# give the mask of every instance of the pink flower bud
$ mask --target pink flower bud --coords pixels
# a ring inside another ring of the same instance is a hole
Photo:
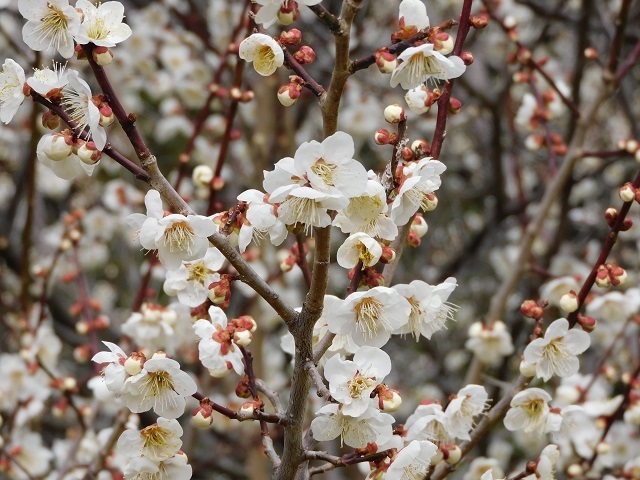
[[[77,155],[83,163],[88,165],[92,165],[96,163],[100,160],[102,152],[98,150],[93,140],[88,142],[83,142],[77,150]]]
[[[278,20],[281,24],[286,26],[291,24],[299,18],[300,13],[298,5],[296,1],[290,0],[288,2],[284,2],[280,8],[278,12]]]
[[[282,44],[295,46],[301,43],[302,37],[302,32],[294,27],[292,30],[286,31],[281,32],[280,36],[280,40]]]
[[[386,145],[390,143],[390,133],[388,130],[384,129],[379,129],[375,132],[374,136],[374,140],[376,144],[381,145]]]
[[[213,422],[213,409],[209,402],[202,401],[200,406],[193,410],[191,420],[193,425],[197,428],[203,429],[211,426]]]
[[[587,47],[584,51],[584,56],[585,58],[590,60],[594,60],[598,58],[598,54],[596,50],[595,49],[591,47]]]
[[[424,156],[429,155],[430,151],[430,145],[428,141],[424,139],[417,139],[411,144],[411,148],[417,158],[420,158]]]
[[[427,223],[422,214],[419,213],[415,215],[410,228],[410,232],[415,234],[419,239],[423,237],[428,231],[428,227]],[[434,198],[437,206],[437,198],[434,194]]]
[[[477,29],[481,29],[485,28],[488,24],[489,20],[489,15],[485,13],[486,14],[482,14],[470,17],[470,22],[473,27]]]
[[[403,147],[400,153],[402,158],[406,161],[410,161],[414,159],[414,153],[412,149],[408,147]]]
[[[597,286],[602,288],[606,288],[610,286],[611,282],[608,269],[602,264],[598,269],[596,277],[595,282]]]
[[[209,285],[209,289],[207,295],[209,299],[213,304],[218,305],[223,305],[230,301],[231,293],[230,281],[228,275],[221,275],[221,279],[217,282],[214,282]]]
[[[605,210],[605,218],[609,226],[613,226],[614,222],[617,217],[618,213],[617,209],[610,207]]]
[[[397,61],[396,56],[389,52],[387,46],[376,51],[375,55],[376,65],[381,73],[388,74],[393,72],[397,66]]]
[[[49,110],[43,114],[42,119],[42,126],[50,130],[56,130],[60,125],[60,118],[53,111]]]
[[[453,51],[454,46],[454,42],[452,37],[448,33],[444,32],[439,32],[433,37],[432,42],[435,49],[443,55],[447,55]]]
[[[296,61],[302,65],[306,64],[310,64],[314,62],[316,58],[315,51],[309,46],[304,45],[300,47],[300,49],[293,55]]]
[[[455,465],[460,461],[462,454],[460,447],[454,444],[442,446],[440,448],[443,454],[443,459],[447,464],[451,465]]]
[[[248,378],[245,374],[245,377],[240,381],[236,387],[235,392],[236,396],[240,398],[251,398],[252,396],[251,392],[248,385]]]
[[[630,182],[626,182],[619,190],[619,197],[625,202],[632,202],[636,197],[636,190]]]
[[[396,253],[394,249],[388,246],[383,246],[382,249],[382,254],[380,258],[380,262],[384,264],[386,264],[390,263],[395,259],[396,255]]]
[[[457,99],[451,96],[448,109],[449,113],[454,114],[458,114],[462,107],[462,103]]]
[[[281,104],[286,107],[293,106],[291,105],[295,104],[300,96],[302,87],[298,84],[294,83],[289,83],[281,86],[277,93],[277,97]]]
[[[525,300],[522,304],[520,308],[521,313],[525,316],[529,318],[538,319],[542,318],[544,311],[542,307],[534,300]]]
[[[624,285],[625,281],[626,283],[627,275],[626,270],[621,267],[617,266],[613,266],[610,270],[610,276],[612,285],[617,286]]]
[[[581,327],[585,331],[589,333],[595,330],[597,323],[596,318],[589,316],[585,316],[578,314],[577,318],[577,322]]]
[[[110,106],[106,103],[102,103],[99,109],[100,115],[100,122],[99,122],[101,126],[106,127],[112,124],[116,119]]]
[[[416,248],[420,245],[421,241],[419,236],[414,232],[410,231],[408,235],[406,240],[409,247]]]
[[[473,64],[474,60],[474,57],[472,53],[468,51],[466,51],[461,53],[460,57],[463,61],[465,65],[469,66],[469,65]]]

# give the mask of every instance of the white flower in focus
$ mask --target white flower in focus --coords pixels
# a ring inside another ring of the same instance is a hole
[[[172,214],[165,216],[159,192],[155,190],[149,190],[144,198],[147,209],[147,214],[132,214],[126,219],[129,225],[140,232],[139,237],[142,247],[149,250],[157,249],[159,259],[168,270],[176,270],[181,266],[183,261],[197,260],[204,257],[209,247],[208,237],[217,231],[217,227],[210,218],[198,215],[188,215]]]
[[[452,437],[449,432],[448,419],[444,412],[440,404],[432,403],[431,404],[419,405],[413,414],[409,416],[405,424],[406,437],[406,441],[418,440],[422,441],[447,442],[451,441]]]
[[[432,193],[440,187],[441,183],[440,175],[446,170],[446,166],[438,160],[432,160],[429,156],[416,162],[411,162],[403,167],[399,186],[391,207],[391,217],[396,224],[400,226],[406,224],[419,209],[428,210],[429,206],[426,195]]]
[[[71,118],[77,125],[81,131],[88,127],[89,131],[98,150],[103,150],[106,144],[107,135],[105,130],[100,124],[101,113],[93,101],[93,95],[88,84],[77,75],[77,72],[70,70],[67,75],[68,83],[62,92],[62,102],[65,109]]]
[[[75,39],[80,44],[85,44],[92,43],[97,46],[112,47],[128,38],[132,33],[131,28],[122,22],[124,15],[124,6],[119,1],[111,1],[94,5],[90,2],[86,0],[78,0],[75,7],[83,11],[83,20]]]
[[[551,396],[543,390],[538,388],[530,388],[516,394],[513,398],[510,404],[511,407],[504,418],[504,424],[507,429],[511,431],[522,430],[526,433],[534,432],[541,433],[544,431],[550,409],[548,403],[551,399]]]
[[[394,240],[398,233],[398,229],[396,225],[387,215],[388,208],[385,190],[378,179],[370,172],[366,188],[362,195],[350,198],[348,206],[341,210],[333,220],[333,224],[341,229],[343,233],[351,233],[362,232],[374,237],[378,237],[387,240]]]
[[[382,383],[391,370],[391,361],[389,355],[377,348],[364,346],[360,348],[355,354],[352,361],[342,359],[341,355],[335,355],[326,362],[324,369],[324,375],[329,383],[329,389],[333,398],[342,404],[341,413],[349,416],[358,417],[368,409],[371,402],[370,394],[376,386]]]
[[[202,319],[195,322],[193,326],[195,333],[200,339],[199,346],[199,358],[203,365],[210,370],[210,373],[215,376],[223,376],[233,368],[239,376],[244,372],[243,357],[239,347],[233,342],[233,333],[227,330],[228,320],[226,315],[223,310],[215,306],[211,306],[208,311],[211,321]]]
[[[408,27],[415,26],[417,30],[422,30],[429,27],[430,23],[425,4],[420,0],[403,0],[399,7],[399,19],[401,27],[407,28]]]
[[[53,62],[53,68],[34,69],[34,73],[32,77],[28,78],[26,82],[32,89],[42,96],[46,96],[49,92],[61,89],[67,85],[68,81],[68,72],[66,70],[66,66],[56,62]],[[73,71],[76,74],[77,76],[77,72]]]
[[[146,412],[152,408],[157,415],[169,418],[177,418],[183,414],[186,402],[184,397],[193,395],[197,390],[197,385],[189,375],[181,370],[177,361],[164,357],[155,357],[146,361],[141,372],[128,378],[121,393],[121,397],[125,405],[134,413]]]
[[[392,87],[396,87],[399,83],[405,90],[413,89],[418,87],[430,78],[442,80],[447,80],[461,76],[465,72],[466,67],[462,59],[456,56],[446,57],[434,49],[434,44],[426,43],[416,47],[411,47],[405,50],[397,57],[398,61],[402,61],[392,73],[390,83]]]
[[[260,33],[255,33],[242,41],[239,47],[239,57],[248,62],[252,62],[256,72],[263,76],[268,76],[274,73],[284,62],[284,53],[281,46],[271,36]]]
[[[0,119],[3,123],[8,124],[16,114],[25,97],[24,90],[25,76],[24,71],[20,65],[11,59],[6,59],[3,65],[3,69],[0,75]]]
[[[128,357],[122,349],[117,345],[111,342],[103,341],[102,343],[111,351],[100,351],[93,356],[92,361],[99,364],[109,363],[102,371],[102,377],[108,390],[114,393],[118,393],[123,389],[125,381],[129,376],[125,370],[124,363]]]
[[[414,440],[397,453],[386,473],[384,477],[385,480],[405,480],[422,479],[427,477],[432,458],[438,451],[438,447],[433,443],[429,441],[418,441]]]
[[[392,332],[396,331],[407,323],[411,309],[410,303],[393,289],[385,287],[376,287],[366,291],[353,293],[344,300],[331,302],[331,304],[325,306],[325,316],[329,331],[333,333],[346,335],[350,334],[354,342],[359,346],[370,346],[380,348],[388,342]]]
[[[80,15],[74,7],[70,6],[68,0],[19,0],[18,5],[21,15],[28,20],[22,30],[24,42],[33,50],[40,51],[51,49],[58,51],[65,58],[70,58],[74,53],[74,36],[78,33],[80,25]]]
[[[547,381],[554,375],[561,377],[567,377],[577,373],[579,369],[579,361],[577,356],[585,351],[590,345],[590,335],[579,328],[569,329],[569,323],[565,318],[556,319],[546,330],[544,337],[533,340],[524,350],[524,360],[535,367],[537,377]]]
[[[238,244],[240,252],[243,253],[253,238],[259,239],[263,237],[268,233],[272,244],[278,246],[286,239],[288,232],[284,223],[276,216],[275,207],[265,201],[265,194],[256,189],[251,189],[242,193],[237,197],[239,201],[248,203],[248,207],[245,213],[245,220],[240,229]]]
[[[332,222],[327,210],[340,210],[348,205],[348,199],[363,194],[367,185],[367,173],[362,164],[352,158],[354,153],[353,139],[348,134],[339,131],[327,138],[321,143],[314,141],[304,143],[297,149],[293,158],[288,157],[277,162],[273,171],[264,173],[263,185],[269,196],[269,203],[278,204],[277,214],[281,221],[288,225],[302,223],[308,231],[313,227],[326,227]]]
[[[255,16],[255,22],[262,25],[265,29],[268,28],[275,23],[278,18],[278,13],[281,7],[287,0],[256,0],[254,2],[262,6]],[[315,5],[321,2],[323,0],[297,0],[297,3],[309,6]]]
[[[461,440],[470,440],[469,432],[474,426],[474,417],[481,414],[486,410],[487,406],[488,395],[484,387],[477,385],[468,385],[459,391],[446,407],[445,412],[450,435]]]
[[[198,307],[207,300],[208,288],[210,284],[220,280],[220,275],[217,273],[224,264],[225,258],[216,247],[210,247],[203,258],[199,260],[189,261],[183,261],[181,266],[177,270],[169,271],[168,270],[164,284],[164,291],[169,295],[177,295],[178,299],[182,304],[192,308]]]
[[[370,407],[358,417],[344,415],[338,404],[328,404],[316,412],[316,416],[310,426],[313,438],[319,441],[328,441],[340,437],[341,443],[356,448],[363,448],[369,443],[381,444],[390,440],[393,434],[391,425],[395,422],[393,416],[381,412],[374,407]]]
[[[158,461],[166,460],[178,453],[182,444],[181,438],[183,430],[178,421],[174,419],[167,419],[159,416],[157,423],[148,426],[140,431],[131,429],[124,431],[118,440],[117,447],[126,457],[131,458],[143,456],[151,460]]]
[[[369,267],[378,263],[382,254],[382,248],[380,244],[366,233],[359,232],[350,235],[340,247],[337,252],[337,262],[341,267],[349,269],[354,268],[361,260],[364,267]]]
[[[324,300],[324,306],[323,313],[314,326],[313,335],[314,345],[322,339],[329,331],[326,318],[327,312],[331,312],[343,301],[337,297],[329,295],[325,295]],[[354,342],[350,335],[346,335],[336,334],[330,346],[325,354],[322,358],[326,359],[338,353],[347,356],[354,354],[360,348]]]
[[[486,326],[479,322],[474,322],[469,329],[469,338],[465,344],[465,348],[473,352],[476,357],[483,363],[487,365],[494,365],[500,361],[500,359],[513,353],[514,348],[511,336],[503,322],[499,321],[495,321],[491,326]]]
[[[143,456],[133,458],[127,465],[123,472],[125,480],[189,480],[192,475],[192,468],[188,463],[188,458],[184,453],[180,453],[159,462],[155,461]]]
[[[455,278],[449,277],[441,284],[434,286],[416,279],[409,284],[399,284],[391,287],[408,301],[411,306],[411,311],[408,323],[393,333],[400,334],[411,333],[417,342],[421,334],[429,340],[434,333],[443,329],[447,320],[453,320],[456,307],[446,302],[457,285]]]

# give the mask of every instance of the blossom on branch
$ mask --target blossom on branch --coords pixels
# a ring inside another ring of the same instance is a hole
[[[216,247],[209,247],[202,259],[190,261],[183,261],[181,266],[178,269],[167,272],[166,279],[164,283],[164,291],[169,295],[177,295],[178,299],[182,304],[192,308],[198,307],[206,301],[209,289],[209,285],[220,280],[220,276],[217,272],[221,269],[225,261],[224,257]]]
[[[341,443],[356,448],[363,448],[369,443],[381,444],[389,441],[393,434],[391,425],[395,422],[393,416],[380,412],[376,407],[370,407],[358,417],[346,416],[338,404],[328,404],[316,412],[316,417],[311,423],[311,429],[313,438],[319,441],[328,441],[340,437]]]
[[[504,419],[504,425],[509,431],[522,430],[526,433],[536,432],[537,433],[544,433],[550,409],[548,404],[551,400],[551,396],[543,390],[538,388],[529,388],[516,394],[513,398],[510,404],[510,408]]]
[[[66,66],[59,63],[53,62],[53,68],[34,69],[34,73],[32,77],[28,78],[26,81],[29,87],[41,95],[47,97],[51,95],[56,95],[60,94],[60,90],[68,84],[68,73],[72,71],[77,75],[77,72],[71,70],[66,72]]]
[[[74,55],[74,36],[78,33],[80,26],[80,14],[74,7],[70,6],[68,0],[19,0],[18,5],[21,15],[28,20],[22,30],[23,40],[30,48],[36,51],[55,50],[66,59]]]
[[[268,28],[278,20],[278,14],[283,4],[288,4],[287,0],[255,0],[255,2],[261,6],[255,17],[255,22],[258,24],[262,24],[264,28]],[[323,0],[297,0],[297,4],[302,4],[308,6],[316,5]]]
[[[340,247],[337,252],[337,262],[341,267],[349,269],[354,268],[361,260],[364,267],[368,267],[373,266],[378,263],[382,254],[382,247],[378,242],[367,234],[362,232],[351,234]]]
[[[461,76],[465,72],[466,67],[462,59],[456,56],[447,57],[436,51],[433,44],[427,43],[422,45],[408,48],[401,53],[397,58],[401,62],[392,73],[390,83],[393,88],[399,84],[406,90],[417,88],[431,78],[442,80],[447,80]]]
[[[77,124],[77,128],[82,131],[88,128],[98,150],[103,150],[106,144],[106,133],[104,129],[100,124],[101,116],[98,106],[95,104],[91,90],[87,83],[78,76],[77,72],[70,70],[67,75],[68,83],[62,92],[62,102],[67,112],[73,121]]]
[[[0,121],[6,124],[10,122],[17,112],[25,97],[24,91],[25,75],[23,68],[12,59],[6,59],[3,65],[3,69],[0,73]]]
[[[240,376],[244,371],[243,357],[239,347],[235,344],[233,331],[228,327],[229,323],[226,315],[223,310],[215,306],[211,306],[208,311],[211,321],[202,319],[195,322],[193,326],[196,336],[200,338],[198,346],[199,352],[199,358],[202,363],[210,372],[212,376],[221,377],[227,374],[233,369]]]
[[[131,459],[136,457],[143,456],[150,460],[159,461],[165,460],[173,456],[178,453],[182,444],[181,438],[183,430],[178,421],[174,419],[170,419],[159,417],[157,422],[144,428],[141,431],[130,429],[123,432],[117,442],[117,447],[123,454]]]
[[[128,38],[132,33],[131,28],[122,22],[124,15],[124,6],[119,1],[111,1],[94,5],[90,2],[86,0],[78,0],[75,7],[81,9],[83,13],[83,19],[78,32],[75,37],[78,44],[85,44],[92,43],[97,46],[112,47]]]
[[[244,252],[253,238],[259,239],[263,237],[268,233],[270,240],[273,245],[278,246],[286,239],[288,232],[284,224],[277,216],[275,207],[269,204],[265,194],[256,189],[251,189],[242,193],[237,197],[239,201],[247,203],[248,207],[245,213],[238,240],[238,245],[240,252]]]
[[[426,478],[428,474],[431,463],[431,459],[438,453],[438,447],[433,443],[429,441],[420,441],[414,440],[398,452],[389,467],[384,477],[385,480],[396,480],[419,479]]]
[[[261,33],[255,33],[242,41],[239,48],[239,57],[248,62],[253,62],[254,69],[259,74],[263,76],[268,76],[274,73],[280,67],[284,64],[284,53],[281,46],[271,36]]]

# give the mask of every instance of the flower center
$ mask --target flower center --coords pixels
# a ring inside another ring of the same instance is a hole
[[[364,243],[360,242],[356,246],[359,258],[362,262],[364,266],[372,266],[374,257],[370,252]]]
[[[86,93],[78,92],[67,86],[62,93],[62,102],[70,117],[77,125],[80,130],[84,130],[88,126],[89,120],[88,110],[91,99]]]
[[[204,261],[201,260],[193,263],[186,264],[187,269],[189,273],[188,281],[195,281],[203,285],[209,276],[215,272],[210,269],[205,265]]]
[[[375,336],[380,328],[385,322],[382,303],[375,299],[370,297],[368,297],[361,300],[355,307],[357,328],[362,331],[365,337],[371,338]]]
[[[275,54],[270,47],[265,45],[260,48],[254,60],[254,66],[256,66],[259,71],[271,71],[276,69],[275,60]]]
[[[169,247],[170,252],[177,250],[191,254],[194,241],[195,233],[190,225],[187,222],[183,221],[174,223],[165,230],[164,235],[164,245]]]
[[[141,431],[141,435],[143,438],[143,448],[151,451],[153,459],[162,456],[162,452],[166,449],[170,440],[171,434],[169,431],[155,424],[145,428]]]
[[[408,325],[415,340],[418,341],[420,337],[420,325],[423,319],[423,312],[420,306],[420,302],[413,297],[407,298],[411,308]]]
[[[109,33],[109,30],[105,28],[105,21],[102,17],[96,16],[87,22],[89,26],[87,30],[87,36],[94,40],[101,40],[106,39]]]
[[[149,393],[144,397],[154,396],[158,396],[162,394],[167,390],[174,390],[173,382],[169,373],[165,371],[160,371],[158,372],[149,372],[148,374],[149,378],[147,382]]]
[[[337,168],[336,164],[330,164],[326,163],[324,159],[320,158],[312,167],[311,165],[311,171],[316,175],[321,178],[324,183],[329,186],[334,186],[334,175]]]
[[[367,392],[371,387],[375,386],[376,383],[374,379],[366,377],[362,375],[358,372],[353,378],[347,382],[350,397],[354,399],[362,397],[363,392]]]
[[[69,40],[66,34],[68,29],[68,20],[63,11],[54,4],[47,2],[47,13],[41,18],[41,22],[37,29],[32,32],[38,34],[40,39],[51,37],[50,45],[55,47],[57,49],[62,44],[67,45]]]
[[[324,211],[314,199],[300,197],[290,196],[278,207],[278,216],[285,224],[290,225],[298,223],[305,225],[305,234],[309,234],[313,226],[321,226],[321,215]]]

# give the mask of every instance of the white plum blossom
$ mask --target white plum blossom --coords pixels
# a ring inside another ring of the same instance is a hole
[[[350,335],[355,343],[360,347],[364,346],[381,347],[387,343],[392,332],[396,331],[407,323],[411,309],[409,302],[394,290],[386,287],[376,287],[367,291],[351,293],[345,300],[333,301],[325,307],[325,316],[329,331],[336,334]]]
[[[427,477],[431,462],[431,458],[435,456],[438,451],[438,447],[433,443],[429,441],[420,441],[414,440],[398,452],[388,469],[384,477],[385,480],[419,480]]]
[[[446,166],[441,162],[428,157],[415,162],[410,162],[402,168],[402,173],[399,186],[391,207],[391,218],[398,225],[405,225],[421,207],[424,211],[429,209],[429,201],[426,195],[432,193],[440,187],[441,183],[440,175],[446,170]]]
[[[46,96],[49,92],[59,90],[66,86],[68,82],[68,73],[72,71],[77,75],[77,72],[72,70],[68,71],[66,70],[66,66],[56,62],[53,62],[53,68],[46,67],[41,69],[34,69],[34,73],[32,77],[28,78],[26,81],[29,87],[41,95]]]
[[[165,307],[147,302],[142,305],[139,312],[133,312],[122,326],[122,331],[131,338],[141,347],[152,351],[163,350],[173,354],[183,341],[178,333],[181,329],[189,331],[191,326],[190,319],[190,313],[186,307],[176,303]]]
[[[393,333],[402,334],[411,334],[418,341],[421,334],[429,340],[434,333],[443,329],[447,320],[452,320],[457,308],[446,302],[457,285],[455,278],[449,277],[443,283],[433,286],[420,280],[415,280],[408,284],[399,284],[391,287],[406,299],[412,307],[408,323]]]
[[[257,4],[262,5],[255,17],[255,22],[262,25],[264,28],[268,28],[275,23],[278,18],[278,13],[281,7],[287,0],[255,0]],[[308,6],[312,6],[321,2],[323,0],[297,0],[297,3]]]
[[[406,48],[397,58],[401,63],[396,67],[391,76],[391,86],[394,87],[399,84],[406,90],[416,88],[431,78],[442,80],[447,80],[461,76],[465,72],[466,67],[462,59],[456,56],[446,57],[434,49],[434,44],[426,43],[419,46]]]
[[[513,353],[514,348],[511,335],[506,326],[502,321],[495,321],[492,325],[486,326],[481,322],[474,322],[469,329],[469,338],[465,344],[465,348],[473,352],[478,360],[487,365],[494,365],[500,361],[500,359]]]
[[[97,149],[101,151],[105,148],[107,138],[105,129],[100,124],[101,115],[99,109],[93,101],[93,95],[90,88],[86,82],[79,77],[75,71],[71,70],[67,73],[68,83],[62,91],[62,102],[68,114],[80,130],[84,130],[87,126]]]
[[[422,30],[429,27],[430,23],[425,4],[420,0],[403,0],[399,7],[399,19],[401,26],[405,28],[415,26],[417,30]]]
[[[337,261],[340,266],[349,269],[354,268],[361,260],[364,267],[369,267],[378,263],[382,254],[382,247],[378,242],[367,234],[362,232],[358,232],[350,235],[340,247],[337,252]]]
[[[248,205],[243,223],[240,229],[238,244],[240,252],[244,252],[253,238],[260,239],[268,233],[270,240],[273,245],[278,246],[286,239],[288,232],[285,225],[278,217],[275,212],[275,207],[269,203],[265,198],[265,194],[256,189],[251,189],[242,193],[237,197],[239,201],[247,203]]]
[[[22,30],[24,42],[32,49],[36,51],[54,50],[58,52],[65,58],[70,58],[74,53],[74,36],[78,33],[80,26],[80,14],[74,7],[70,6],[68,0],[19,0],[18,5],[21,15],[28,20]]]
[[[81,9],[83,13],[83,19],[78,32],[75,37],[78,44],[85,44],[92,43],[97,46],[112,47],[128,38],[132,33],[131,28],[122,22],[124,15],[124,6],[119,1],[111,1],[94,5],[90,2],[86,0],[78,0],[75,7]]]
[[[263,185],[269,196],[269,203],[278,204],[277,215],[287,225],[302,223],[308,231],[313,227],[326,227],[332,222],[327,210],[339,210],[347,206],[350,198],[359,196],[365,191],[367,184],[367,174],[362,164],[352,158],[354,153],[353,139],[348,134],[339,131],[327,138],[321,143],[314,141],[304,143],[297,149],[293,158],[287,157],[276,163],[273,171],[264,173]]]
[[[333,220],[333,224],[341,229],[343,233],[349,233],[362,232],[374,237],[378,237],[385,240],[394,240],[398,233],[398,229],[396,225],[387,215],[388,208],[385,190],[379,181],[371,171],[369,175],[366,188],[362,195],[350,198],[348,206],[340,211]]]
[[[488,394],[483,386],[470,384],[461,389],[449,403],[445,410],[445,414],[450,435],[461,440],[470,440],[469,433],[474,425],[474,417],[483,413],[487,407]]]
[[[181,267],[183,261],[197,260],[204,257],[209,246],[208,236],[216,232],[217,228],[211,219],[200,215],[190,215],[172,214],[165,216],[159,192],[152,189],[147,192],[145,199],[148,214],[132,214],[126,219],[129,225],[140,232],[139,237],[142,247],[149,250],[157,250],[159,259],[168,270],[175,270]]]
[[[10,122],[17,112],[25,97],[24,91],[25,75],[23,68],[18,63],[11,59],[6,59],[3,65],[3,69],[0,73],[0,121],[6,124]]]
[[[339,304],[343,301],[337,297],[325,294],[323,314],[318,320],[314,326],[313,335],[314,343],[320,341],[329,331],[327,320],[327,312],[334,312],[334,304]],[[327,358],[338,353],[348,356],[355,353],[360,347],[354,343],[351,335],[336,334],[333,339],[331,345],[328,349],[323,358]]]
[[[187,456],[181,452],[180,453],[159,462],[155,461],[143,456],[133,458],[127,465],[123,472],[125,480],[189,480],[192,475],[192,468],[188,463]]]
[[[80,157],[73,152],[73,145],[69,136],[60,134],[46,134],[40,139],[36,148],[36,155],[39,162],[43,165],[48,168],[59,178],[66,180],[70,180],[83,173],[90,176],[99,162],[89,163],[82,161]]]
[[[585,351],[590,345],[590,335],[579,328],[569,329],[569,323],[565,318],[560,318],[551,323],[545,332],[544,337],[533,340],[524,350],[524,360],[528,363],[535,366],[536,376],[547,382],[554,375],[562,377],[567,377],[578,373],[579,363],[577,356]]]
[[[504,424],[507,429],[511,431],[522,430],[526,433],[536,432],[537,433],[543,433],[545,429],[550,409],[548,404],[551,400],[551,396],[543,390],[538,388],[529,388],[516,394],[511,401],[509,410],[504,419]]]
[[[92,361],[99,364],[109,363],[102,371],[102,377],[108,390],[114,393],[119,393],[123,388],[128,375],[125,369],[124,363],[128,357],[122,349],[117,345],[111,342],[103,341],[103,343],[110,351],[100,351],[93,356]]]
[[[174,419],[170,419],[159,417],[156,423],[148,426],[140,431],[132,429],[125,430],[121,435],[117,443],[117,447],[126,457],[131,458],[143,456],[151,460],[158,461],[166,460],[178,453],[182,444],[181,438],[183,430],[178,421]]]
[[[434,403],[431,403],[418,406],[412,415],[409,416],[405,424],[406,437],[406,441],[418,440],[425,441],[425,440],[437,442],[442,441],[449,441],[453,438],[449,431],[448,418],[445,414],[440,404]]]
[[[164,285],[164,291],[169,295],[177,295],[178,299],[182,304],[192,308],[198,307],[207,300],[208,288],[210,284],[220,280],[220,276],[217,272],[221,269],[225,261],[224,257],[216,247],[210,247],[202,259],[190,261],[183,261],[181,266],[176,270],[168,271]]]
[[[313,438],[319,441],[328,441],[340,437],[341,443],[356,448],[363,448],[369,443],[381,444],[390,440],[393,434],[391,425],[395,422],[393,416],[380,412],[376,407],[370,407],[358,417],[346,416],[337,404],[328,404],[316,412],[316,416],[311,423],[311,429]]]
[[[377,348],[362,346],[355,354],[352,360],[343,360],[341,355],[335,355],[326,362],[324,369],[324,374],[329,383],[329,389],[333,398],[342,404],[341,413],[349,416],[358,417],[367,410],[371,402],[370,393],[381,383],[391,370],[391,361],[389,355]]]
[[[248,62],[252,62],[256,72],[263,76],[268,76],[274,73],[280,67],[284,64],[284,53],[281,46],[271,36],[260,33],[255,33],[242,41],[239,47],[239,57]]]
[[[562,296],[568,293],[572,290],[577,292],[580,288],[580,285],[576,279],[572,276],[563,276],[561,277],[555,278],[543,284],[540,289],[540,295],[541,299],[547,300],[550,305],[560,307],[560,300]]]
[[[432,106],[427,106],[428,92],[425,86],[419,86],[419,87],[408,90],[405,96],[405,100],[407,104],[412,112],[419,115],[428,112]]]
[[[555,472],[555,467],[560,457],[560,453],[557,445],[551,444],[543,449],[537,463],[535,474],[535,479],[546,480],[556,480]]]
[[[200,360],[213,376],[219,377],[224,375],[232,369],[240,375],[244,372],[243,357],[239,347],[233,342],[233,336],[226,328],[228,324],[228,320],[226,315],[223,310],[215,306],[211,306],[208,311],[211,321],[202,319],[196,321],[193,326],[196,336],[200,338],[198,347]]]
[[[184,397],[193,395],[197,390],[197,386],[190,375],[180,369],[180,364],[176,361],[160,355],[155,355],[151,359],[145,361],[141,372],[128,378],[121,392],[121,398],[124,404],[134,413],[146,412],[152,408],[157,415],[169,418],[177,418],[183,414],[186,402]]]

